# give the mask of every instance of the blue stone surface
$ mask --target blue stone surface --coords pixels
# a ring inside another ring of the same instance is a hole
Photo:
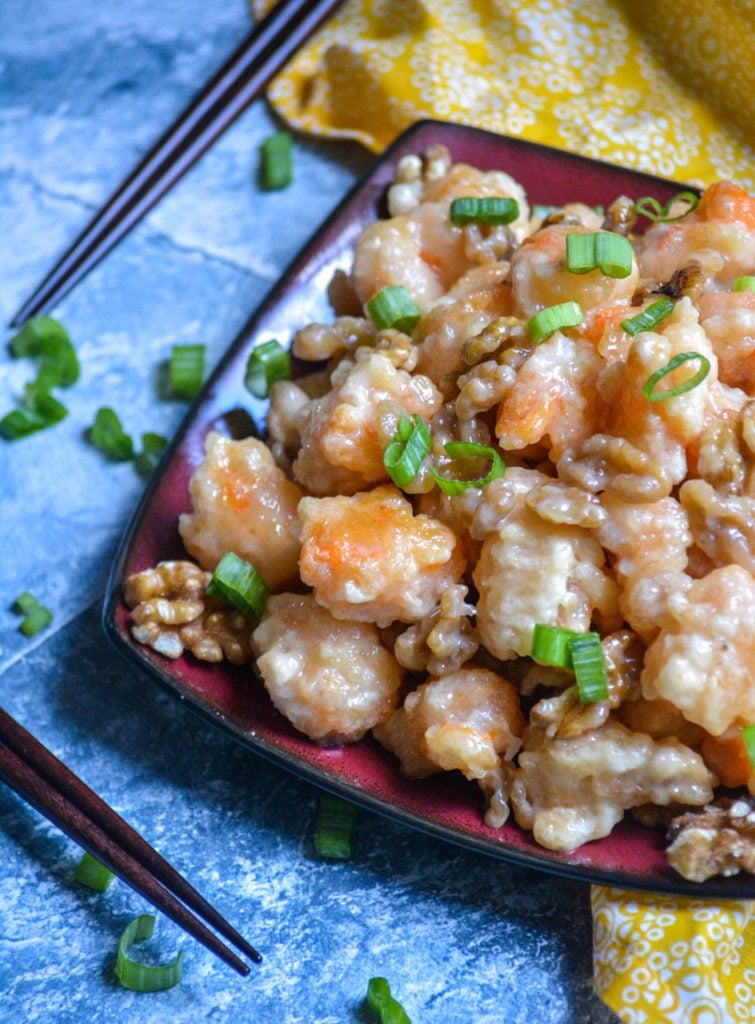
[[[130,464],[111,464],[82,440],[98,406],[112,405],[130,432],[175,430],[186,408],[157,397],[155,373],[175,342],[203,342],[214,362],[293,256],[371,159],[357,147],[298,139],[295,186],[281,194],[258,194],[255,182],[258,145],[277,124],[261,101],[253,106],[139,227],[55,309],[74,339],[82,362],[82,379],[64,398],[71,415],[54,429],[14,444],[0,443],[0,702],[149,839],[262,950],[265,962],[243,981],[161,916],[146,952],[157,957],[185,948],[184,980],[170,992],[139,996],[120,987],[113,973],[114,950],[125,923],[150,907],[120,881],[99,896],[73,882],[78,848],[8,790],[0,786],[0,1022],[166,1024],[219,1021],[279,1024],[368,1024],[363,998],[371,975],[385,975],[415,1024],[608,1024],[616,1019],[592,994],[589,888],[470,854],[372,815],[361,812],[352,861],[334,864],[314,858],[311,837],[318,796],[316,789],[244,750],[160,692],[112,652],[98,625],[103,588],[114,550],[143,485]],[[0,320],[6,321],[97,207],[250,28],[244,0],[208,3],[203,0],[72,0],[0,1]],[[30,590],[55,613],[52,627],[28,641],[10,607],[21,591]],[[10,359],[4,351],[0,357],[0,414],[12,407],[33,370],[27,361]]]

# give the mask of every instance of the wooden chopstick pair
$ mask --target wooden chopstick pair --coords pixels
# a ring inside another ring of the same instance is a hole
[[[0,778],[46,817],[147,900],[241,975],[248,976],[250,968],[201,921],[200,916],[255,963],[261,962],[261,956],[174,868],[92,790],[4,710],[0,708]]]
[[[242,43],[108,200],[14,316],[10,326],[18,326],[31,317],[47,310],[65,295],[146,213],[173,186],[220,135],[264,89],[271,79],[338,5],[341,0],[281,0]]]

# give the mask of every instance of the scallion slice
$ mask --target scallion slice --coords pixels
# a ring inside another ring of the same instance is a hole
[[[89,853],[85,851],[75,871],[75,880],[97,892],[104,892],[116,877],[114,873]]]
[[[19,613],[24,615],[24,620],[19,627],[20,631],[29,639],[49,626],[53,618],[52,613],[45,607],[30,592],[24,592],[15,601],[13,607]]]
[[[563,668],[572,668],[572,663],[570,648],[571,642],[577,638],[584,635],[564,628],[539,623],[534,626],[531,655],[534,660],[542,664]]]
[[[325,793],[320,799],[320,804],[314,839],[315,848],[318,855],[323,858],[345,860],[350,858],[352,837],[358,814],[356,806],[349,802]]]
[[[192,400],[200,390],[204,379],[205,346],[201,344],[182,344],[172,346],[169,368],[170,391],[173,396],[186,400]]]
[[[291,378],[291,364],[289,352],[276,340],[272,339],[256,346],[252,351],[247,362],[244,381],[245,386],[250,393],[259,398],[267,397],[273,384],[280,380],[287,380]]]
[[[652,402],[662,401],[691,391],[704,381],[710,371],[710,362],[705,356],[696,352],[687,352],[676,355],[663,367],[651,375],[644,385],[642,391],[646,399]],[[664,378],[686,362],[692,360],[700,360],[700,368],[692,377],[678,385],[670,388],[658,391],[654,390],[657,384]]]
[[[80,377],[80,368],[78,358],[67,331],[60,322],[49,316],[31,318],[9,342],[11,353],[17,357],[42,358],[37,377],[29,387],[36,393],[47,393],[54,387],[71,387]]]
[[[118,946],[115,969],[116,974],[124,987],[139,992],[153,992],[168,989],[176,985],[181,979],[183,956],[181,949],[173,961],[159,966],[150,966],[134,960],[129,956],[131,947],[135,943],[152,937],[155,921],[154,915],[140,915],[128,925],[122,934]]]
[[[125,433],[119,418],[112,408],[103,407],[97,410],[94,422],[88,432],[88,439],[91,444],[113,461],[125,461],[134,458],[134,448],[131,436]]]
[[[367,303],[367,311],[375,326],[380,330],[390,328],[409,334],[415,327],[421,316],[421,311],[405,287],[400,285],[388,285],[377,292]]]
[[[32,318],[25,322],[19,331],[10,339],[9,346],[12,353],[16,358],[29,357],[33,358],[43,354],[43,344],[61,343],[70,340],[68,333],[60,322],[49,316],[41,316]]]
[[[44,392],[38,393],[29,390],[25,400],[25,404],[5,415],[0,421],[0,435],[6,440],[16,440],[50,427],[64,419],[68,414],[67,408],[51,395]]]
[[[457,226],[464,226],[473,222],[489,225],[506,225],[516,220],[519,215],[519,205],[515,199],[506,197],[463,197],[452,200],[450,207],[450,221]]]
[[[568,645],[580,698],[581,703],[593,703],[608,699],[608,681],[604,657],[599,635],[594,633],[590,633],[574,637]]]
[[[746,275],[744,276],[740,276],[735,279],[732,289],[735,292],[751,291],[755,292],[755,276]]]
[[[152,432],[144,432],[142,436],[142,450],[135,458],[135,465],[138,472],[144,477],[148,477],[155,469],[168,443],[167,439],[162,435]]]
[[[624,237],[613,232],[600,231],[592,233],[571,233],[566,236],[566,266],[569,271],[576,274],[584,274],[597,269],[609,277],[619,279],[627,277],[632,271],[632,244]]]
[[[665,206],[653,197],[643,197],[635,201],[635,209],[637,213],[655,222],[671,223],[682,219],[697,208],[700,200],[698,195],[690,191],[684,191],[671,198]],[[674,204],[680,201],[686,201],[690,207],[682,213],[675,216],[670,216],[670,211]]]
[[[571,301],[548,307],[540,311],[530,319],[527,326],[530,336],[535,344],[539,344],[545,341],[557,330],[576,326],[583,322],[584,317],[581,308],[577,302]]]
[[[458,495],[471,488],[482,488],[495,479],[504,476],[506,466],[505,462],[493,447],[486,445],[467,442],[449,442],[443,445],[445,450],[454,460],[461,460],[475,458],[482,458],[491,460],[491,469],[482,477],[469,480],[448,478],[438,473],[435,469],[431,469],[432,476],[442,491],[451,496]]]
[[[380,1024],[411,1024],[410,1019],[401,1005],[391,994],[390,987],[386,979],[381,977],[374,977],[369,980],[367,994],[367,1005],[375,1013]]]
[[[755,771],[755,724],[748,724],[742,728],[742,737],[751,765]]]
[[[427,423],[418,415],[413,416],[413,423],[407,416],[401,415],[397,429],[385,450],[383,458],[384,466],[394,483],[399,487],[405,487],[415,478],[422,462],[430,450],[431,438]]]
[[[227,550],[222,557],[207,588],[207,593],[235,607],[249,617],[256,619],[261,618],[270,591],[260,574],[252,565],[232,552]]]
[[[293,173],[293,162],[292,155],[293,139],[290,133],[283,131],[273,134],[264,140],[261,147],[261,167],[260,179],[263,190],[277,190],[285,188],[291,184]]]
[[[671,315],[675,307],[675,303],[669,298],[664,296],[651,304],[638,314],[621,322],[621,327],[632,337],[643,331],[653,330]]]

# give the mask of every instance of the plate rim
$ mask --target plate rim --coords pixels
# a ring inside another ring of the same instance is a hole
[[[384,165],[389,164],[398,150],[404,149],[414,136],[430,131],[462,136],[474,135],[502,141],[524,149],[540,151],[553,158],[624,171],[651,184],[689,188],[686,184],[551,146],[466,125],[426,118],[410,125],[364,171],[331,212],[302,245],[281,274],[275,285],[265,294],[230,343],[196,398],[192,401],[134,509],[119,542],[108,577],[100,620],[106,638],[125,660],[201,718],[222,729],[245,748],[323,790],[349,800],[373,812],[465,850],[533,870],[588,883],[629,890],[710,899],[755,899],[755,877],[750,885],[746,876],[733,876],[727,879],[717,876],[702,883],[688,881],[679,876],[639,878],[635,874],[562,860],[504,845],[496,846],[481,836],[460,832],[440,822],[418,817],[412,812],[371,794],[278,747],[264,737],[252,735],[208,703],[147,654],[147,650],[128,638],[119,629],[116,614],[122,603],[122,584],[126,563],[156,489],[193,424],[196,413],[240,347],[253,337],[257,323],[288,289],[288,281],[306,261],[307,254]]]

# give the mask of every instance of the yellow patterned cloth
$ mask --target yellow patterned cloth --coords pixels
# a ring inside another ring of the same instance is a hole
[[[715,904],[706,901],[667,898],[594,886],[592,890],[594,978],[596,992],[625,1024],[736,1024],[755,1021],[755,905],[750,901],[721,901]]]
[[[321,31],[296,56],[270,88],[269,97],[280,114],[296,128],[322,136],[353,138],[379,152],[413,121],[427,117],[465,123],[563,148],[679,180],[705,184],[723,176],[755,190],[755,153],[752,147],[755,110],[755,4],[750,0],[458,0],[347,0]],[[257,15],[272,6],[270,0],[252,0]]]

